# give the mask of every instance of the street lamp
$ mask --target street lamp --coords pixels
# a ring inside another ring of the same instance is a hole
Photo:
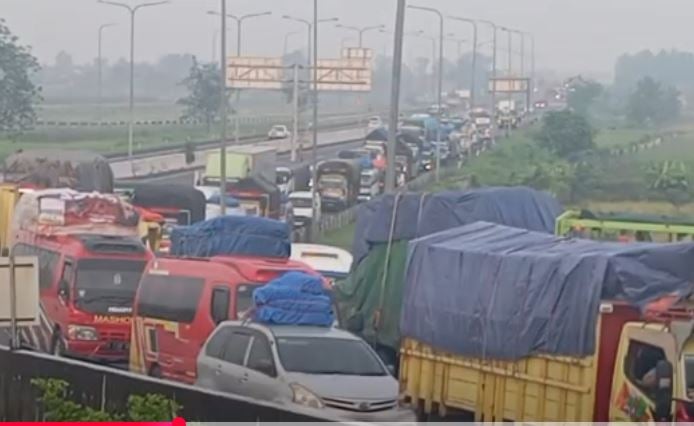
[[[437,99],[437,114],[441,119],[442,111],[442,95],[443,73],[443,57],[444,49],[443,45],[444,39],[444,15],[437,9],[426,7],[411,5],[407,6],[412,9],[433,13],[439,17],[440,30],[439,39],[439,63],[438,76]],[[435,180],[438,181],[440,176],[440,150],[441,128],[440,124],[437,128],[436,160]]]
[[[288,20],[297,22],[303,24],[307,26],[308,36],[307,42],[308,60],[308,64],[310,68],[312,61],[312,54],[311,50],[312,42],[313,23],[305,19],[291,16],[289,15],[283,15],[282,18]],[[335,17],[333,18],[319,19],[316,23],[336,22],[340,19]]]
[[[98,30],[98,93],[98,97],[97,95],[99,110],[99,118],[101,118],[102,98],[102,69],[103,65],[102,52],[102,47],[103,33],[104,29],[117,25],[113,23],[108,23],[100,26]]]
[[[491,112],[492,116],[491,135],[492,144],[495,144],[497,114],[496,113],[496,89],[497,67],[497,38],[498,28],[496,24],[487,20],[476,20],[479,22],[489,26],[493,29],[492,50],[493,50],[492,69]]]
[[[436,91],[437,81],[435,73],[436,53],[436,37],[428,36],[423,30],[413,31],[413,32],[406,33],[403,35],[409,36],[416,37],[424,39],[431,41],[432,45],[431,57],[432,67],[432,82],[431,80],[432,87],[431,87],[434,100],[436,99]]]
[[[384,25],[380,25],[361,27],[352,26],[348,26],[340,24],[336,24],[336,28],[340,28],[358,33],[358,43],[359,43],[358,47],[363,47],[363,37],[364,33],[371,31],[384,29],[385,27]]]
[[[240,58],[242,50],[242,30],[243,22],[248,19],[271,15],[273,12],[267,11],[268,12],[253,13],[240,16],[241,17],[230,14],[225,14],[227,18],[229,18],[235,21],[237,25],[237,49],[236,56]],[[240,141],[240,120],[239,116],[240,110],[239,106],[240,102],[240,91],[238,88],[235,93],[236,109],[234,116],[235,130],[235,145],[239,145]],[[220,16],[220,13],[213,11],[208,11],[208,14]],[[226,38],[226,33],[222,36]]]
[[[229,14],[225,15],[229,18],[235,21],[237,25],[237,56],[241,56],[241,48],[242,26],[244,21],[248,19],[265,16],[271,15],[273,12],[267,11],[268,12],[255,13],[243,15],[239,17],[235,15]],[[221,13],[214,11],[208,11],[207,14],[212,15],[219,16]]]
[[[134,6],[128,4],[116,2],[108,0],[99,0],[99,3],[120,7],[126,9],[130,14],[130,83],[129,106],[128,144],[128,157],[132,169],[133,146],[134,116],[134,62],[135,40],[135,18],[137,11],[143,8],[161,5],[169,3],[169,0],[165,0],[147,3],[144,3]]]
[[[458,38],[456,33],[447,33],[446,36],[445,40],[455,42],[457,46],[457,55],[459,58],[462,57],[462,45],[467,42],[467,39]]]
[[[470,105],[473,109],[475,105],[476,95],[476,82],[477,60],[478,36],[478,30],[477,21],[468,18],[458,17],[448,17],[450,19],[471,24],[473,29],[472,64],[471,74],[470,97]]]
[[[301,31],[293,31],[285,34],[284,40],[283,53],[283,57],[287,55],[288,51],[288,44],[289,40],[292,36],[297,35],[301,33]]]

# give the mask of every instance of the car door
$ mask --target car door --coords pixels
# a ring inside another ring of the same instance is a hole
[[[244,394],[250,397],[268,401],[280,402],[281,388],[283,385],[278,379],[277,369],[275,360],[269,339],[265,334],[257,330],[253,330],[251,344],[246,364],[246,370],[244,375],[246,390]]]
[[[250,331],[245,328],[237,327],[239,328],[232,328],[230,333],[225,342],[221,360],[214,367],[214,388],[221,391],[237,394],[244,395],[245,382],[248,380],[245,364],[246,359],[252,338]]]

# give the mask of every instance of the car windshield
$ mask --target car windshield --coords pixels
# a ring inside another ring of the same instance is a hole
[[[276,174],[276,184],[285,184],[290,180],[291,174],[285,171],[277,171]]]
[[[293,207],[298,208],[310,208],[311,206],[311,201],[310,199],[298,198],[290,198],[291,204],[292,202]]]
[[[75,283],[75,304],[81,308],[94,313],[128,313],[132,307],[133,300],[146,263],[144,260],[87,259],[86,259],[77,263]]]
[[[273,131],[282,132],[286,129],[282,126],[274,126],[272,129]]]
[[[312,374],[354,375],[361,376],[385,376],[387,373],[377,357],[363,341],[347,339],[310,337],[279,337],[277,341],[280,361],[285,370],[289,372]]]

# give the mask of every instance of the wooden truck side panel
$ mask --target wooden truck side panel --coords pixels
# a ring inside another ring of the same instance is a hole
[[[595,397],[594,385],[597,367],[594,357],[581,358],[557,357],[531,357],[514,362],[496,361],[461,357],[437,351],[425,344],[408,339],[403,344],[401,355],[401,386],[414,405],[422,403],[425,412],[436,412],[444,417],[450,409],[473,412],[476,420],[488,422],[508,420],[519,421],[592,421]]]
[[[472,413],[476,421],[502,421],[506,420],[532,422],[562,421],[567,422],[608,421],[615,356],[620,344],[621,329],[625,323],[638,318],[639,314],[634,308],[610,303],[601,305],[601,315],[598,325],[596,355],[581,358],[552,356],[534,356],[515,361],[486,360],[463,357],[439,351],[423,343],[408,339],[404,339],[401,351],[401,368],[400,379],[401,389],[412,403],[427,412],[445,416],[454,410]]]

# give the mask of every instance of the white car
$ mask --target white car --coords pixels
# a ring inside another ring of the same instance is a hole
[[[287,126],[283,125],[274,125],[271,129],[268,134],[268,138],[271,140],[278,139],[284,139],[289,138],[291,134],[288,129]]]
[[[384,124],[381,118],[377,116],[373,116],[368,119],[368,121],[367,126],[368,130],[373,130],[384,127]]]
[[[415,413],[408,408],[400,406],[398,382],[371,347],[366,342],[350,333],[335,328],[308,326],[272,326],[236,321],[228,321],[220,324],[204,345],[197,360],[197,386],[214,390],[277,403],[288,406],[299,405],[318,414],[324,413],[332,417],[362,422],[415,422]]]

